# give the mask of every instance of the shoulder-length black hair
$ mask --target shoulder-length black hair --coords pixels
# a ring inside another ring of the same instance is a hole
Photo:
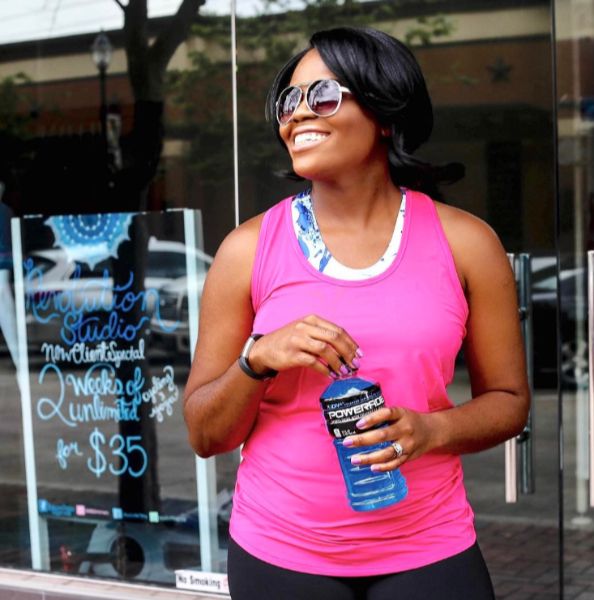
[[[382,128],[390,129],[391,134],[387,139],[390,174],[394,184],[425,192],[433,197],[439,197],[438,183],[453,183],[464,176],[464,167],[459,163],[451,163],[441,166],[432,165],[417,158],[413,154],[417,148],[429,138],[433,127],[433,109],[424,78],[419,65],[412,53],[404,44],[387,34],[371,28],[340,27],[314,33],[310,39],[309,46],[290,59],[278,73],[268,94],[266,106],[266,115],[278,140],[285,147],[279,134],[279,126],[275,116],[275,105],[280,92],[288,86],[294,70],[303,56],[312,49],[316,49],[326,65],[336,76],[340,83],[348,87],[359,104],[373,114]],[[295,179],[303,179],[290,170],[286,175]]]

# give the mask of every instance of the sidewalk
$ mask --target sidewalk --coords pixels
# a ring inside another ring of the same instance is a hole
[[[476,525],[479,538],[495,586],[497,600],[559,600],[558,561],[558,546],[552,542],[557,539],[558,530],[553,527],[520,523],[478,520]],[[0,600],[102,600],[106,598],[113,600],[203,600],[222,597],[212,595],[194,594],[172,589],[114,583],[104,586],[85,579],[85,592],[78,588],[76,580],[55,575],[32,575],[26,572],[0,570]],[[565,533],[565,573],[566,579],[565,600],[594,600],[594,535],[590,531],[570,530]],[[509,553],[514,546],[519,552]],[[291,600],[277,598],[261,600]],[[530,560],[521,557],[530,556]]]
[[[558,539],[559,532],[556,528],[522,523],[485,522],[478,520],[476,524],[477,532],[485,558],[490,570],[496,591],[497,600],[551,600],[559,598],[559,563],[558,544],[552,542]],[[566,529],[564,543],[565,594],[563,600],[594,600],[594,532],[590,530]],[[518,551],[510,553],[510,548],[516,547]],[[531,556],[530,560],[525,559],[522,555]]]
[[[479,519],[476,524],[478,536],[495,586],[497,600],[559,600],[559,565],[558,546],[554,542],[559,534],[557,528],[532,524],[495,521],[489,522]],[[106,598],[113,600],[210,600],[221,596],[183,592],[179,590],[117,583],[101,585],[85,579],[84,593],[77,584],[77,580],[56,575],[35,575],[25,572],[0,569],[0,600],[102,600]],[[565,600],[594,600],[594,535],[592,531],[578,530],[567,530],[565,534]],[[509,553],[512,547],[518,548],[517,552]],[[261,600],[291,600],[278,598]]]
[[[209,600],[225,598],[227,596],[189,592],[171,588],[106,581],[99,581],[90,579],[67,577],[60,575],[13,570],[0,568],[0,600],[156,600]]]

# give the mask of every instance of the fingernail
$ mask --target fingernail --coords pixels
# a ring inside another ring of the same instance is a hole
[[[347,375],[351,372],[350,371],[346,365],[341,365],[340,369],[340,373],[341,373],[346,376]]]
[[[334,370],[330,369],[329,370],[329,375],[332,379],[336,380],[340,377],[339,376]]]
[[[351,457],[351,464],[353,465],[357,465],[361,464],[362,460],[360,456],[356,455]]]
[[[343,446],[348,447],[350,447],[354,445],[354,440],[351,438],[345,438],[343,441]]]
[[[364,355],[361,349],[359,348],[357,348],[355,354],[360,358],[362,358]]]
[[[353,358],[352,363],[355,368],[358,369],[360,368],[360,363],[359,359],[355,358]]]
[[[370,466],[370,470],[374,472],[376,472],[380,470],[379,465],[373,464]]]
[[[357,420],[356,426],[359,430],[360,429],[364,428],[367,424],[367,419],[365,418],[363,418],[358,421]]]

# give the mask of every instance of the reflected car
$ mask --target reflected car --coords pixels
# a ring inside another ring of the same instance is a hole
[[[557,323],[559,317],[560,345],[560,372],[562,385],[571,388],[583,387],[588,385],[587,303],[587,275],[585,269],[580,267],[562,267],[558,276],[556,264],[533,273],[532,290],[534,373],[534,383],[536,388],[553,388],[557,386],[557,346],[558,332]],[[557,301],[559,295],[559,314],[557,317]]]
[[[180,523],[172,524],[125,523],[112,521],[98,523],[92,533],[86,551],[83,555],[70,559],[77,563],[77,570],[79,574],[144,582],[170,584],[175,582],[175,570],[183,569],[201,570],[201,557],[198,513],[195,507],[179,515]],[[214,565],[223,565],[226,558],[226,550],[229,536],[228,532],[233,494],[231,490],[224,488],[217,495],[217,529],[219,553],[214,558]]]
[[[164,327],[159,327],[154,313],[151,322],[151,346],[169,353],[169,357],[188,357],[191,352],[191,337],[189,323],[188,278],[185,276],[165,284],[160,290],[159,309],[159,317]],[[199,268],[196,274],[196,295],[197,299],[196,320],[196,327],[198,326],[199,310],[200,302],[208,268],[214,259],[210,256],[204,254],[198,264]]]
[[[109,313],[100,307],[110,304],[112,293],[113,281],[111,274],[113,267],[110,259],[98,264],[92,270],[85,263],[75,263],[68,260],[64,251],[56,248],[32,252],[26,259],[37,275],[25,281],[25,287],[30,303],[39,302],[39,306],[58,294],[72,294],[70,300],[73,306],[78,307],[85,303],[91,306],[97,303],[97,310],[84,315],[86,317],[97,317],[97,323],[104,323]],[[146,311],[150,316],[154,313],[161,289],[173,280],[179,279],[186,275],[186,253],[200,261],[213,259],[198,249],[189,249],[184,243],[151,237],[148,244],[144,285],[147,290],[151,289],[156,290],[158,294],[146,294]],[[39,348],[43,342],[56,343],[60,342],[62,319],[57,318],[41,324],[29,311],[26,316],[28,344],[31,348]]]
[[[154,314],[151,322],[151,343],[154,347],[170,353],[172,358],[190,355],[190,339],[187,286],[187,278],[183,277],[167,285],[162,288],[160,295],[160,307],[159,315],[166,328],[159,328]],[[203,280],[199,290],[201,295]]]

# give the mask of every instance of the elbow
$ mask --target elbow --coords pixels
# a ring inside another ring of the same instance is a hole
[[[186,425],[188,443],[196,455],[205,459],[234,449],[238,444],[232,445],[230,440],[223,436],[217,435],[217,427],[215,423],[193,407],[187,402],[184,408],[183,414]]]
[[[208,458],[218,453],[216,448],[216,444],[209,434],[208,427],[202,422],[197,422],[198,420],[189,415],[187,409],[184,412],[184,417],[186,424],[188,442],[195,454],[202,458]]]
[[[219,454],[233,450],[238,445],[232,445],[220,443],[204,435],[194,435],[189,431],[188,439],[189,443],[195,454],[201,458],[206,459]]]
[[[208,427],[201,415],[201,411],[199,411],[190,397],[186,396],[184,400],[183,415],[186,426],[188,443],[196,455],[202,458],[208,458],[215,454],[209,439],[208,431]]]
[[[524,430],[528,421],[531,405],[531,394],[529,389],[526,385],[526,388],[516,393],[515,397],[517,404],[513,426],[510,437],[513,437],[521,434]]]
[[[246,428],[237,418],[234,414],[228,415],[229,411],[212,401],[198,388],[191,393],[186,394],[183,410],[183,416],[185,421],[188,437],[188,441],[195,454],[202,458],[207,458],[234,450],[246,439]]]
[[[201,458],[206,459],[211,457],[217,454],[217,453],[212,447],[205,443],[201,440],[196,440],[192,439],[192,436],[189,436],[189,441],[192,448],[195,454]]]

